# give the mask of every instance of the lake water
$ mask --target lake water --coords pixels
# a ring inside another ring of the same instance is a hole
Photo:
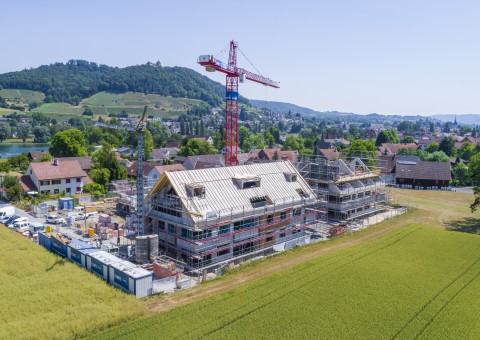
[[[23,153],[27,153],[31,151],[48,151],[49,144],[17,143],[0,143],[0,158],[7,158],[11,156],[18,155]]]

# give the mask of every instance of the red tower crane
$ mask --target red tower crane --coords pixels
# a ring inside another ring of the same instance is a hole
[[[279,88],[279,83],[257,74],[248,71],[242,68],[237,67],[237,53],[238,43],[232,40],[230,46],[228,65],[218,60],[212,55],[201,55],[197,61],[200,65],[205,66],[206,70],[210,72],[219,71],[226,74],[226,111],[225,134],[225,166],[238,165],[238,161],[237,157],[238,151],[238,118],[239,114],[238,105],[238,84],[243,82],[247,79],[270,87]]]

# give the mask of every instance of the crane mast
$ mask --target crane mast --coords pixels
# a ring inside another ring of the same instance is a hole
[[[262,76],[237,67],[237,53],[238,43],[232,40],[230,45],[228,65],[218,60],[212,55],[201,55],[198,59],[198,63],[206,68],[208,72],[218,71],[226,74],[226,102],[225,137],[225,166],[238,165],[238,118],[239,114],[238,105],[238,90],[239,82],[243,82],[247,79],[270,87],[279,88],[279,83]]]

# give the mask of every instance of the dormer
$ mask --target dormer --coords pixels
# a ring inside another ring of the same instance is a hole
[[[298,174],[295,172],[284,172],[284,176],[285,176],[287,182],[296,182],[297,180]]]
[[[189,184],[185,184],[185,186],[188,198],[189,197],[195,197],[204,198],[206,193],[204,184],[199,183],[193,183]]]
[[[239,189],[247,189],[251,188],[260,187],[261,179],[260,177],[254,175],[248,174],[234,174],[236,175],[232,178],[235,182],[235,183]]]

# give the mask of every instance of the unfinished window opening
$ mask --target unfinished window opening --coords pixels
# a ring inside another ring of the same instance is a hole
[[[268,215],[267,218],[267,223],[269,223],[273,222],[274,215]]]
[[[309,194],[302,189],[301,188],[297,188],[296,190],[299,195],[304,198],[308,198],[309,196]]]
[[[253,208],[257,208],[266,206],[269,202],[269,198],[266,196],[260,196],[258,197],[254,197],[250,198],[250,202],[251,202]]]
[[[260,187],[260,177],[254,176],[256,175],[246,174],[238,174],[233,177],[233,179],[239,189],[247,189],[251,188]]]
[[[285,174],[284,172],[285,177],[288,182],[296,182],[297,180],[297,173],[294,172],[290,173],[286,172]]]
[[[195,197],[204,198],[206,193],[205,186],[202,184],[198,183],[194,183],[192,184],[186,184],[186,188],[187,194],[189,197]]]

